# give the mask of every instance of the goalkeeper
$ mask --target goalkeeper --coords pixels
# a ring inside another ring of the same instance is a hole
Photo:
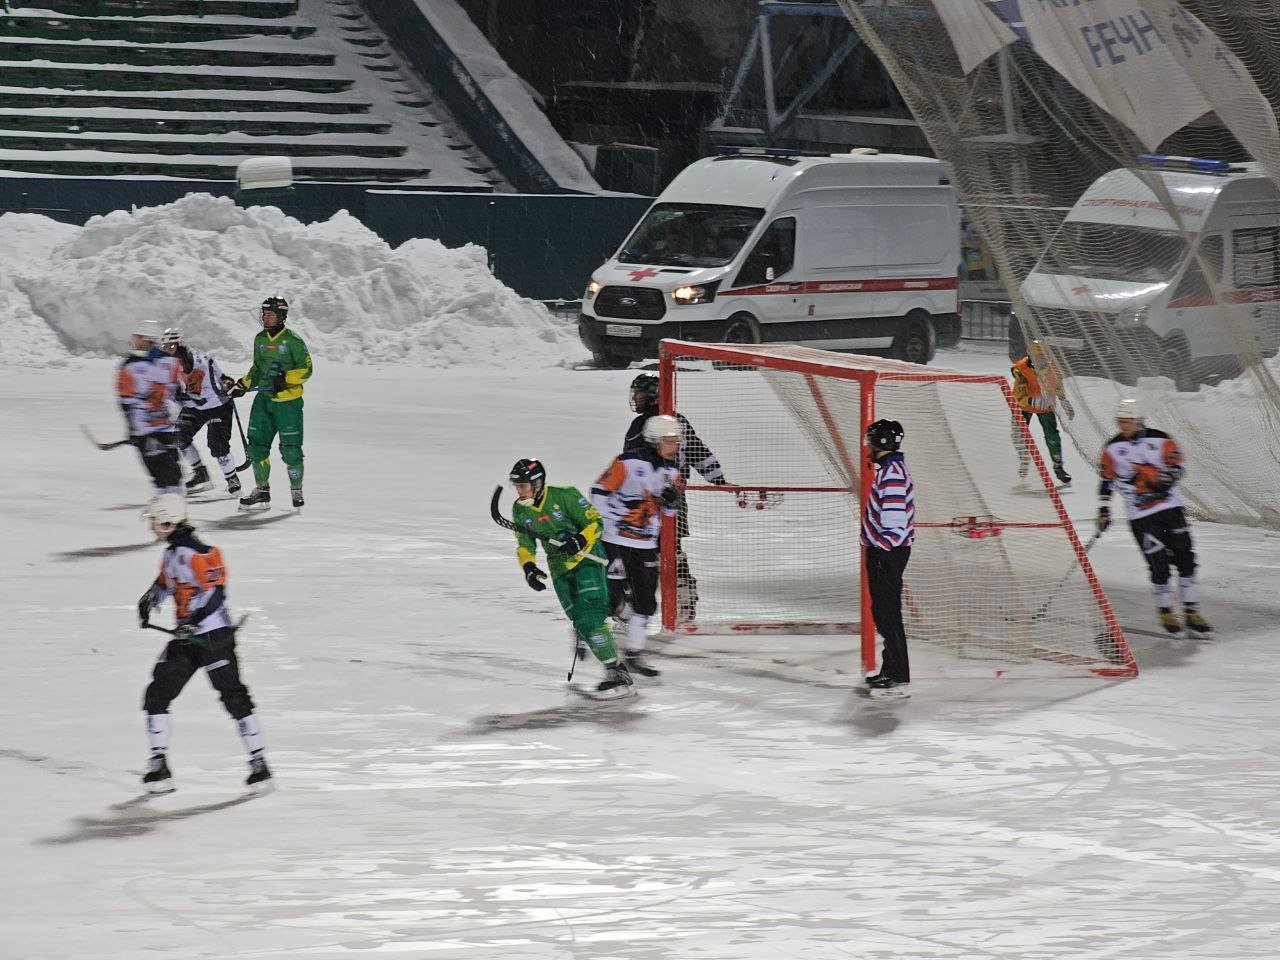
[[[609,608],[604,551],[601,542],[601,516],[573,486],[553,487],[546,484],[546,469],[538,459],[519,459],[513,466],[509,474],[517,497],[510,517],[516,528],[517,554],[527,585],[535,591],[545,591],[547,575],[536,563],[538,540],[543,541],[553,586],[562,608],[572,623],[579,656],[584,656],[583,645],[588,646],[607,671],[596,691],[622,693],[633,683],[625,664],[617,654],[607,620]]]
[[[1060,371],[1049,358],[1042,343],[1034,339],[1027,342],[1027,355],[1012,365],[1013,391],[1024,425],[1028,428],[1033,415],[1039,420],[1057,479],[1063,485],[1069,485],[1072,479],[1064,467],[1061,441],[1055,410],[1059,405],[1070,420],[1075,414],[1070,403],[1062,394]],[[1019,454],[1019,477],[1025,477],[1028,470],[1029,458],[1022,427],[1014,420],[1014,442]]]

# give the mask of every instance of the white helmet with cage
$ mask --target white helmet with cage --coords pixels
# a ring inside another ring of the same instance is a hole
[[[187,506],[185,498],[181,494],[173,493],[159,494],[151,501],[145,514],[153,523],[160,524],[178,525],[187,522]]]
[[[1144,422],[1145,414],[1142,405],[1137,398],[1125,398],[1118,401],[1114,416],[1116,420],[1133,420],[1139,422]]]
[[[644,424],[643,431],[644,440],[651,445],[656,445],[665,439],[679,439],[681,434],[679,421],[673,416],[667,415],[655,415],[647,419]]]

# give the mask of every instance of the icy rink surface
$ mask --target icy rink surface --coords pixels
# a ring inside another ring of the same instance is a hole
[[[487,518],[488,496],[518,456],[544,457],[554,482],[586,486],[615,452],[629,419],[626,372],[339,366],[319,357],[306,397],[307,507],[300,515],[279,507],[287,483],[276,460],[276,509],[246,522],[226,499],[192,505],[198,531],[226,555],[233,612],[252,615],[238,643],[244,674],[259,705],[278,791],[244,800],[245,763],[235,729],[200,676],[173,705],[175,794],[138,800],[146,746],[139,700],[163,637],[136,629],[134,603],[154,575],[160,552],[138,515],[148,493],[133,451],[96,452],[76,430],[85,421],[103,440],[118,435],[108,361],[74,361],[60,368],[1,367],[0,606],[7,658],[0,680],[0,889],[3,960],[454,958],[696,960],[1273,958],[1280,952],[1280,775],[1277,632],[1280,537],[1256,530],[1196,524],[1205,613],[1219,632],[1207,643],[1159,637],[1138,548],[1118,524],[1090,554],[1143,669],[1134,682],[920,680],[909,701],[873,702],[858,696],[852,643],[838,637],[673,648],[657,659],[665,674],[625,705],[590,705],[564,693],[569,632],[551,594],[525,588],[508,535]],[[1097,502],[1089,468],[1068,448],[1072,516],[1090,518]],[[1002,346],[941,353],[939,366],[1006,371]]]

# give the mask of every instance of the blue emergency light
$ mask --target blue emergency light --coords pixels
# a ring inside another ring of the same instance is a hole
[[[1143,154],[1138,157],[1138,162],[1143,166],[1162,169],[1190,172],[1216,174],[1224,174],[1238,170],[1226,161],[1203,158],[1183,157],[1155,154]]]

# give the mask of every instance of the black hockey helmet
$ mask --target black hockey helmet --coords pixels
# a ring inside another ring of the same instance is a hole
[[[633,411],[639,413],[654,409],[658,407],[659,377],[649,374],[640,374],[634,378],[630,386],[630,406]],[[640,401],[637,403],[637,394],[640,394]]]
[[[528,458],[523,458],[516,461],[509,472],[509,479],[512,484],[530,484],[532,488],[532,501],[535,502],[539,500],[545,487],[546,475],[545,465],[539,460]]]
[[[281,327],[286,323],[289,306],[287,301],[282,297],[277,295],[268,297],[262,302],[260,310],[260,318],[264,312],[269,310],[275,313],[279,320]],[[263,318],[263,325],[265,326],[265,318]]]
[[[866,444],[877,450],[893,452],[898,450],[905,433],[901,424],[895,420],[879,419],[868,426],[865,435]]]

